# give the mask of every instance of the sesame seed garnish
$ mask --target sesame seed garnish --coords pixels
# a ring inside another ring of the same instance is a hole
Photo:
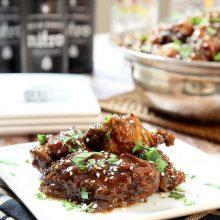
[[[72,167],[69,167],[64,171],[69,172],[72,170]]]
[[[69,174],[71,177],[73,174],[72,170]]]
[[[86,142],[88,143],[89,142],[89,138],[86,138]]]
[[[60,148],[57,152],[59,155],[61,152]]]
[[[100,176],[100,173],[96,173],[96,175],[99,179]]]
[[[113,171],[117,172],[115,171],[117,171],[117,167],[115,167],[117,166],[113,167]]]
[[[164,176],[165,175],[163,171],[161,174],[161,176]]]
[[[93,183],[96,181],[94,180],[90,181]]]
[[[114,175],[114,172],[111,172],[111,175]]]
[[[131,170],[135,167],[132,166],[130,166],[130,170]]]
[[[175,175],[172,175],[171,178],[175,178]]]
[[[103,174],[106,174],[106,170],[103,170]]]
[[[108,180],[107,176],[104,180],[106,182]]]
[[[112,176],[108,179],[113,179],[115,177]]]
[[[93,208],[97,208],[97,204],[95,202],[92,207]]]

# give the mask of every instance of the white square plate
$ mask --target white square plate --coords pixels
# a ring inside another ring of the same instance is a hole
[[[59,200],[41,200],[37,199],[35,194],[37,193],[40,182],[40,173],[30,164],[26,163],[26,160],[30,160],[29,150],[37,143],[29,143],[10,146],[0,148],[0,161],[4,160],[8,160],[17,164],[16,166],[4,164],[0,162],[0,176],[36,217],[38,219],[54,219],[52,220],[61,219],[99,220],[126,219],[126,220],[153,219],[164,219],[177,217],[207,210],[220,208],[220,181],[219,168],[220,162],[199,150],[177,139],[174,147],[167,148],[162,146],[163,151],[167,153],[171,160],[177,168],[183,170],[187,175],[187,181],[180,186],[185,192],[187,203],[182,200],[176,200],[172,198],[168,198],[169,192],[162,195],[158,193],[150,197],[147,203],[142,203],[131,207],[116,209],[110,212],[103,214],[89,214],[75,211],[75,210],[68,211],[64,208]]]

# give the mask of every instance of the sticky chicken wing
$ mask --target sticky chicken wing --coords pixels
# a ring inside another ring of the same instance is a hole
[[[97,124],[88,130],[83,137],[85,142],[88,147],[94,150],[104,150],[119,154],[125,152],[132,153],[132,150],[137,143],[140,142],[147,146],[156,146],[160,144],[164,143],[168,146],[173,145],[175,138],[173,134],[169,133],[162,129],[155,132],[151,132],[144,128],[139,119],[133,114],[121,116],[115,115],[109,119],[109,120],[102,124]]]
[[[50,196],[86,203],[87,205],[93,202],[94,211],[103,211],[111,209],[115,207],[124,207],[142,201],[146,201],[149,196],[156,192],[159,186],[159,172],[156,168],[155,164],[150,163],[129,154],[122,154],[119,156],[106,152],[95,152],[81,151],[81,150],[66,157],[52,164],[51,167],[46,170],[42,183],[40,187],[41,191]]]
[[[54,161],[55,161],[79,148],[80,148],[84,149],[85,147],[84,143],[81,137],[81,132],[77,131],[73,129],[70,129],[66,131],[62,131],[57,135],[39,135],[40,143],[40,145],[32,149],[31,152],[33,166],[37,168],[42,172]]]

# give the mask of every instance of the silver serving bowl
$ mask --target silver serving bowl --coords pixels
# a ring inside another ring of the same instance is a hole
[[[137,89],[145,102],[152,108],[169,114],[191,118],[207,121],[220,121],[220,63],[216,62],[196,61],[188,61],[147,54],[129,49],[125,49],[125,57],[131,62],[133,77]]]

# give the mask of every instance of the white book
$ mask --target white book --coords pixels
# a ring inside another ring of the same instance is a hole
[[[40,126],[53,125],[58,128],[60,124],[61,129],[62,127],[68,124],[93,124],[100,114],[100,107],[92,89],[91,82],[89,76],[64,74],[0,74],[0,99],[1,103],[0,112],[0,134],[4,129],[9,131],[9,128],[28,127],[30,128],[38,126],[38,132]]]

